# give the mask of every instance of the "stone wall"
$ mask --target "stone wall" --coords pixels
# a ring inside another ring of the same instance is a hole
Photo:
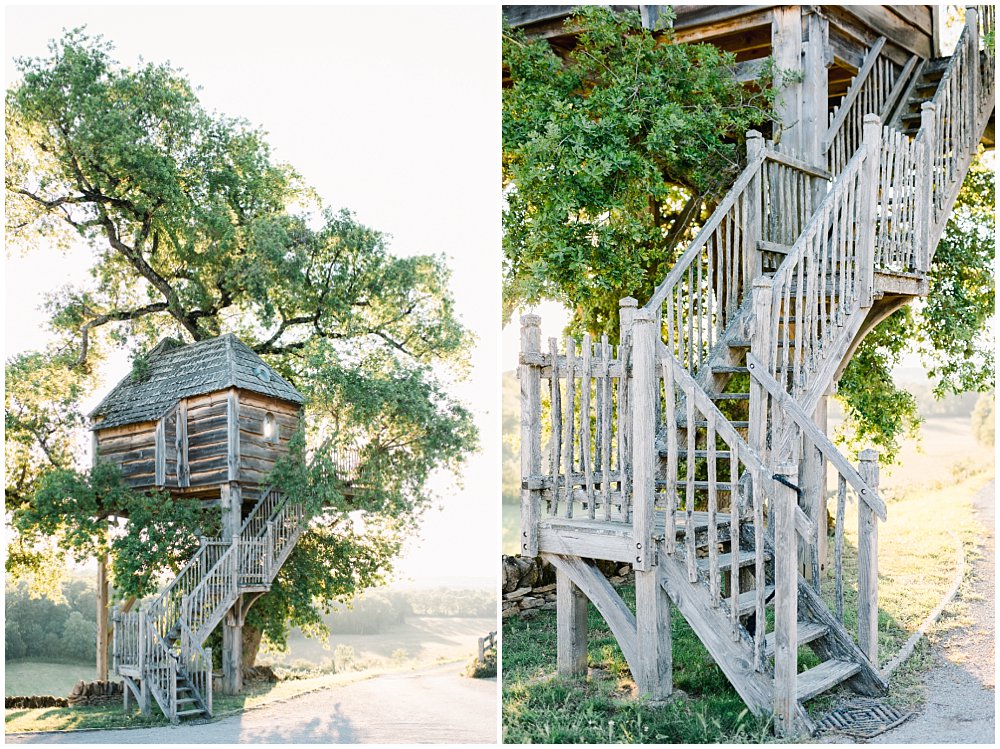
[[[525,619],[534,618],[541,610],[554,610],[556,605],[555,569],[540,558],[502,555],[502,617],[506,619],[515,616]],[[630,577],[632,570],[630,565],[611,562],[599,561],[598,566],[614,586],[624,584]]]
[[[85,705],[96,705],[116,702],[122,699],[124,686],[122,682],[100,681],[87,682],[80,680],[74,687],[69,696],[68,700],[69,704],[74,706]]]

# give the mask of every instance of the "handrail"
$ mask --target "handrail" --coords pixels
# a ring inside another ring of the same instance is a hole
[[[812,420],[769,373],[758,359],[748,352],[747,363],[751,377],[757,380],[778,403],[823,455],[844,477],[847,481],[878,516],[883,521],[887,521],[887,507],[876,491],[869,486],[829,439],[815,424]]]

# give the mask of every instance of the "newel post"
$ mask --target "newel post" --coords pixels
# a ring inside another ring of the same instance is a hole
[[[521,431],[521,531],[520,546],[522,556],[533,557],[538,554],[538,523],[540,512],[540,486],[531,482],[537,482],[541,475],[541,409],[540,405],[541,357],[541,342],[540,319],[539,315],[529,314],[521,317],[521,362],[519,366],[519,374],[521,401],[520,423]],[[553,486],[554,493],[558,487]]]
[[[774,526],[775,559],[774,564],[775,587],[774,632],[775,643],[774,656],[774,713],[778,735],[791,736],[796,732],[795,715],[797,703],[796,681],[797,677],[797,619],[798,547],[794,520],[798,493],[792,488],[797,477],[797,466],[793,463],[776,465],[773,484],[774,493],[770,519]]]
[[[865,309],[873,304],[876,236],[875,225],[878,205],[879,175],[879,162],[881,154],[881,122],[877,114],[868,114],[864,116],[863,135],[863,142],[865,150],[865,159],[863,167],[863,195],[862,212],[859,217],[861,228],[858,251],[859,279],[859,303]]]
[[[934,210],[936,115],[936,105],[931,102],[924,102],[921,106],[921,125],[920,129],[923,152],[918,174],[919,194],[917,202],[918,219],[917,224],[916,271],[928,271],[932,254],[931,239]]]
[[[618,357],[622,368],[622,375],[619,383],[618,414],[618,430],[619,464],[621,471],[622,516],[627,522],[631,517],[631,506],[628,498],[632,496],[631,484],[633,475],[632,460],[632,452],[633,436],[631,420],[633,411],[631,405],[633,396],[634,384],[631,377],[633,356],[633,325],[637,308],[637,299],[630,297],[626,297],[619,300],[620,341]]]
[[[652,549],[653,521],[655,494],[655,406],[657,381],[655,359],[657,332],[654,312],[644,309],[635,314],[633,330],[632,383],[631,412],[632,416],[633,520],[635,551],[634,567],[638,570],[649,570],[653,562]]]
[[[752,355],[765,366],[766,374],[771,374],[774,365],[773,346],[773,330],[771,326],[771,318],[773,294],[772,279],[761,275],[753,280],[752,292],[753,324],[750,340]],[[756,377],[750,377],[749,429],[748,438],[750,446],[762,460],[766,462],[768,425],[767,412],[767,391]],[[781,424],[775,424],[773,433],[777,434]],[[772,416],[776,419],[780,410],[776,408]]]
[[[874,510],[862,497],[858,498],[858,575],[858,638],[859,646],[873,664],[878,665],[878,519]],[[860,452],[859,473],[867,485],[877,493],[879,486],[878,450],[867,449]]]
[[[767,171],[761,166],[752,180],[745,193],[747,214],[744,221],[743,241],[744,245],[744,258],[752,258],[753,260],[744,264],[744,274],[743,283],[745,289],[763,272],[762,254],[757,250],[759,240],[763,239],[762,226],[762,197],[764,193],[761,185]],[[763,164],[762,157],[765,147],[764,138],[759,131],[751,130],[746,133],[747,164],[751,164],[759,161]]]

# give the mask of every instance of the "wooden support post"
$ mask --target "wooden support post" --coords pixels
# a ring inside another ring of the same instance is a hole
[[[823,141],[828,124],[828,69],[833,63],[832,50],[829,44],[829,20],[821,14],[818,6],[811,6],[806,12],[806,30],[807,38],[804,43],[803,58],[802,106],[803,128],[802,151],[801,157],[809,164],[822,167],[827,167],[827,155],[823,148]],[[823,180],[813,179],[811,193],[813,206],[818,206],[826,190]]]
[[[98,559],[96,612],[97,620],[96,680],[101,681],[107,681],[109,673],[108,668],[108,645],[110,632],[108,607],[109,603],[108,558],[106,554],[102,554]]]
[[[778,125],[774,144],[783,153],[798,157],[802,156],[802,149],[804,125],[802,114],[803,84],[781,76],[782,80],[776,81],[779,87],[775,114]],[[776,68],[794,73],[802,71],[802,6],[780,6],[774,8],[772,19],[772,54]]]
[[[228,478],[230,482],[239,481],[240,477],[239,396],[238,391],[234,387],[227,393],[227,436]]]
[[[869,504],[859,497],[858,502],[859,515],[858,520],[858,640],[860,648],[874,665],[878,666],[878,518]],[[878,450],[867,449],[860,452],[859,473],[867,485],[877,493],[879,484]]]
[[[753,178],[746,191],[746,213],[742,235],[743,243],[743,258],[752,258],[752,262],[745,262],[744,267],[743,287],[748,288],[763,273],[762,256],[758,249],[758,240],[763,239],[762,228],[763,165]],[[759,131],[751,130],[746,133],[747,162],[753,163],[760,159],[765,147],[763,136]],[[732,292],[735,299],[736,294]]]
[[[672,692],[672,661],[671,602],[661,583],[661,574],[659,566],[655,565],[648,571],[635,571],[636,599],[636,615],[639,677],[637,683],[639,692],[654,702],[668,698]]]
[[[931,102],[924,102],[921,106],[921,121],[920,134],[923,150],[922,159],[918,167],[919,196],[917,200],[917,225],[916,270],[924,272],[929,270],[933,249],[931,245],[932,228],[934,213],[934,189],[936,106]]]
[[[828,552],[828,520],[827,501],[828,469],[826,460],[820,455],[817,475],[815,479],[818,490],[815,500],[815,511],[812,517],[817,529],[818,554],[820,571],[821,576],[825,571]],[[829,425],[829,393],[820,397],[814,416],[814,422],[818,428],[824,435],[828,435]]]
[[[655,325],[655,313],[643,308],[635,314],[633,329],[633,354],[632,358],[633,384],[631,404],[633,484],[633,538],[635,546],[634,568],[643,572],[654,566],[653,537],[655,493],[655,435],[656,431],[654,401],[656,397],[657,373],[655,354],[658,332]]]
[[[541,368],[532,364],[520,364],[519,374],[521,397],[520,425],[521,429],[521,482],[541,476],[541,417],[540,394]],[[522,482],[521,499],[521,554],[532,558],[538,554],[538,523],[540,515],[540,490],[532,489]],[[529,356],[541,356],[541,344],[540,317],[533,314],[521,316],[521,352]]]
[[[797,497],[795,490],[775,479],[773,483],[774,494],[771,511],[771,521],[774,526],[774,545],[776,550],[774,562],[775,587],[774,632],[775,643],[774,658],[774,715],[778,734],[784,736],[794,735],[798,729],[795,723],[797,700],[796,684],[797,666],[797,596],[798,571],[796,533],[794,520]],[[777,466],[774,474],[793,484],[797,477],[795,464],[790,463]]]
[[[860,217],[861,234],[858,249],[859,281],[859,301],[862,308],[870,308],[873,302],[875,258],[875,221],[877,206],[877,200],[881,138],[881,123],[877,114],[866,114],[864,118],[863,131],[863,143],[866,155],[863,167],[862,194],[862,211]]]
[[[226,694],[239,694],[242,688],[242,628],[243,624],[242,605],[242,596],[238,596],[223,622],[223,635],[222,656],[223,676],[222,691]],[[223,484],[221,491],[222,538],[235,544],[239,543],[238,534],[242,522],[241,511],[242,507],[241,488],[237,482]],[[232,571],[239,583],[240,567],[238,557]]]
[[[587,598],[563,570],[556,568],[557,616],[557,670],[560,675],[566,677],[576,677],[586,675],[587,669]]]
[[[188,458],[188,447],[189,449],[187,422],[188,418],[187,411],[187,400],[182,398],[177,404],[176,427],[176,466],[177,486],[182,487],[190,487],[190,468]]]

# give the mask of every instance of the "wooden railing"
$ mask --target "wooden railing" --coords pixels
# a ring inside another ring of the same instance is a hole
[[[522,552],[534,554],[532,529],[541,516],[629,521],[630,509],[626,466],[629,460],[627,354],[628,338],[635,301],[622,308],[622,345],[612,346],[605,335],[598,344],[585,335],[581,344],[567,337],[562,355],[555,338],[550,339],[548,353],[540,351],[539,319],[532,314],[522,317],[522,350],[519,374],[522,388]],[[541,440],[543,420],[548,422],[549,441],[543,453]],[[543,393],[547,403],[547,414],[543,415]]]
[[[146,615],[160,636],[166,637],[175,626],[181,614],[183,601],[216,564],[226,551],[229,542],[218,539],[202,538],[197,552],[181,569],[177,575],[146,609]]]
[[[200,698],[211,716],[213,710],[212,655],[210,648],[202,647],[200,643],[185,621],[180,620],[180,634],[177,667],[179,671],[181,667]]]
[[[910,81],[917,64],[917,57],[911,57],[905,65],[899,66],[880,53],[886,41],[885,37],[880,37],[869,50],[843,98],[830,115],[828,130],[823,140],[823,147],[827,155],[828,169],[835,174],[840,173],[854,154],[862,144],[865,115],[876,114],[884,121],[895,106]]]
[[[762,272],[775,269],[813,213],[816,195],[822,193],[831,174],[765,147],[761,134],[751,130],[747,135],[747,166],[688,248],[675,264],[644,307],[660,315],[667,347],[691,375],[697,376],[726,329],[748,297],[751,280]]]
[[[911,139],[901,132],[885,127],[883,133],[879,158],[875,250],[874,264],[878,270],[905,273],[926,270],[920,250],[922,240],[920,223],[922,210],[921,197],[924,193],[924,138]]]
[[[479,663],[485,663],[485,657],[488,652],[493,651],[495,652],[497,647],[496,636],[497,635],[496,631],[491,631],[484,637],[478,638],[477,659]]]

